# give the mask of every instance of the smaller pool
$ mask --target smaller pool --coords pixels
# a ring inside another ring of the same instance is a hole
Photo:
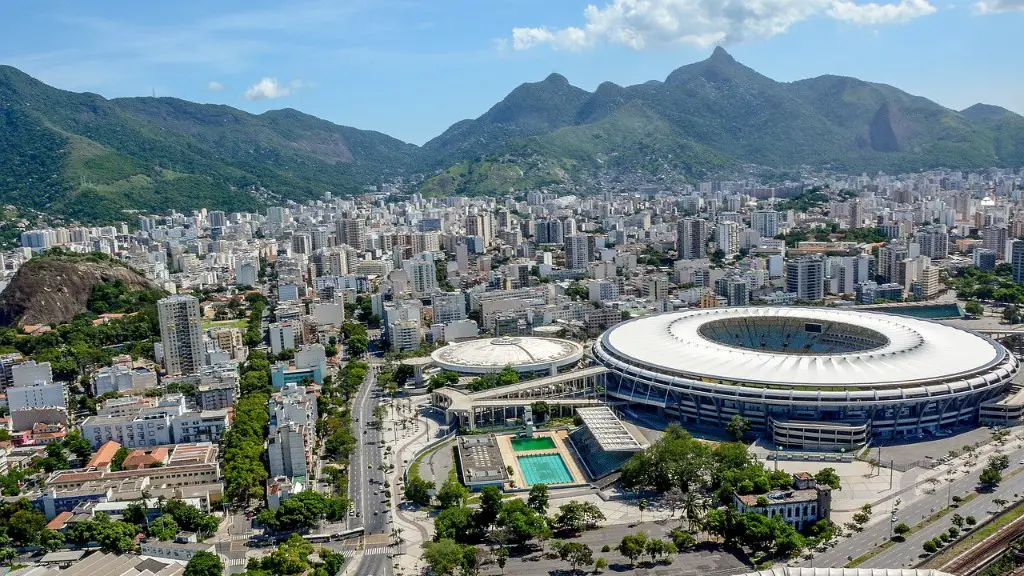
[[[562,458],[558,453],[548,454],[526,455],[517,457],[526,485],[543,484],[562,484],[572,482],[573,478]]]
[[[514,451],[519,452],[533,451],[553,449],[556,447],[552,438],[543,435],[543,437],[527,438],[515,438],[510,441]]]

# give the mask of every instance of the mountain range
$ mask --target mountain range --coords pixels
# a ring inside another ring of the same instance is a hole
[[[570,182],[602,172],[674,174],[696,179],[753,165],[779,169],[826,168],[842,171],[910,171],[934,168],[975,169],[1024,166],[1024,116],[982,103],[958,112],[889,86],[846,77],[825,76],[789,83],[777,82],[739,63],[720,47],[708,59],[676,69],[665,80],[624,87],[606,81],[591,92],[575,87],[559,74],[519,87],[477,119],[460,121],[419,148],[378,132],[340,126],[288,108],[254,115],[227,106],[200,104],[172,98],[104,98],[95,94],[66,92],[43,84],[13,67],[0,68],[0,201],[89,221],[121,218],[125,210],[191,209],[205,207],[250,211],[269,201],[354,193],[394,176],[424,175],[420,191],[430,194],[484,194]]]

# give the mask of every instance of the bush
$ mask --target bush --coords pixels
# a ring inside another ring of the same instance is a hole
[[[601,548],[601,552],[606,553],[610,552],[610,546],[607,544],[606,544]]]
[[[965,520],[966,524],[970,526],[974,526],[977,522],[976,518],[973,516],[967,516]]]
[[[933,554],[937,552],[938,548],[933,541],[929,540],[924,542],[922,546],[924,551],[929,554]]]
[[[603,572],[608,566],[607,560],[603,557],[599,557],[596,561],[594,567],[594,572]],[[607,548],[607,544],[605,547]]]

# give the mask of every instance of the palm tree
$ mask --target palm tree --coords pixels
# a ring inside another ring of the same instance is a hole
[[[695,525],[699,523],[704,513],[706,506],[704,501],[694,493],[689,492],[684,495],[683,504],[683,510],[687,519],[688,529],[692,532]]]
[[[643,521],[643,513],[647,507],[647,498],[641,498],[638,505],[639,510],[640,514],[640,523],[644,522]]]

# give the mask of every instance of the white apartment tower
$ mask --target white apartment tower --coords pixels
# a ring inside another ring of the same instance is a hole
[[[565,248],[566,268],[574,270],[586,270],[590,259],[589,240],[588,236],[583,234],[565,236]]]
[[[158,308],[165,369],[168,375],[173,376],[199,373],[203,364],[203,354],[201,320],[198,298],[188,295],[175,295],[158,301]]]

